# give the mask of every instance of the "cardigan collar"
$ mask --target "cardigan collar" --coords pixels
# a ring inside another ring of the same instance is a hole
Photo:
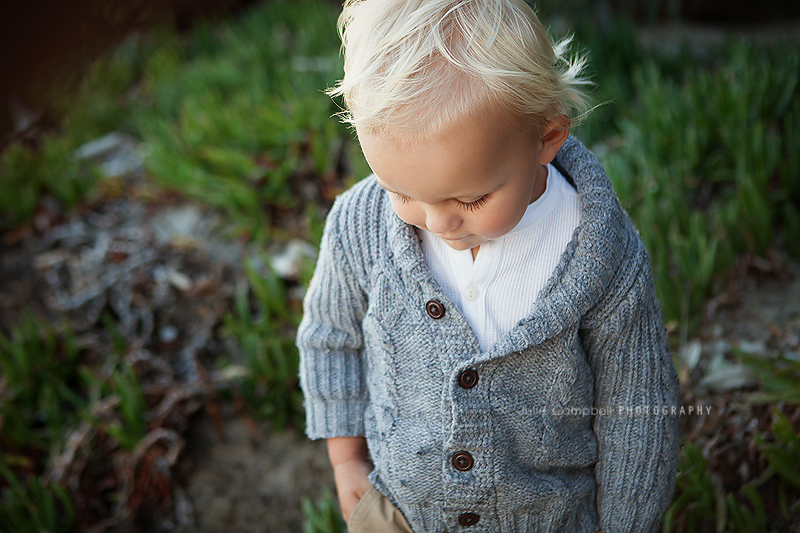
[[[582,316],[597,303],[606,292],[626,251],[629,228],[627,219],[599,162],[576,138],[570,136],[558,153],[554,163],[577,190],[581,207],[580,224],[554,272],[537,300],[529,317],[523,320],[490,349],[469,361],[473,364],[502,355],[520,351],[531,345],[540,343],[579,321]],[[417,235],[413,227],[403,222],[394,212],[387,196],[382,206],[390,211],[387,216],[388,244],[398,269],[417,282],[440,289],[425,261]]]

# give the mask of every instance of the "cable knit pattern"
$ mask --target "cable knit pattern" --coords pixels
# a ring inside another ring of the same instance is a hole
[[[375,468],[370,481],[402,511],[416,533],[581,532],[655,531],[672,496],[679,452],[679,391],[645,248],[619,204],[598,161],[572,136],[558,153],[555,164],[576,186],[581,204],[581,223],[530,314],[485,353],[466,320],[439,287],[425,263],[415,232],[394,214],[387,194],[369,177],[338,198],[327,219],[319,260],[305,302],[305,314],[297,335],[301,356],[300,380],[304,391],[309,438],[365,435]],[[466,472],[455,469],[451,457],[462,450],[469,453],[475,462]],[[440,300],[446,312],[437,320],[426,314],[426,301]],[[474,370],[479,378],[473,389],[459,386],[459,376],[466,370]],[[478,516],[477,524],[464,526],[458,519],[465,511]]]

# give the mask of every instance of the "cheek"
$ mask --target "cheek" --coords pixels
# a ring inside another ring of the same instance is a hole
[[[411,225],[416,225],[420,224],[418,217],[417,210],[412,203],[404,203],[397,200],[393,200],[391,202],[395,212],[401,220]]]
[[[497,238],[509,232],[517,224],[512,220],[511,213],[506,212],[501,214],[484,219],[482,226],[484,235],[491,238]]]
[[[496,238],[504,235],[516,227],[524,214],[527,206],[521,202],[507,203],[504,208],[488,211],[482,215],[480,220],[475,220],[475,223],[480,225],[480,229],[483,235],[489,238]]]

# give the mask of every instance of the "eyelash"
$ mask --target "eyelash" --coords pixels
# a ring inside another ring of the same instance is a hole
[[[467,211],[472,211],[477,210],[481,208],[486,204],[487,200],[487,196],[484,196],[474,201],[466,203],[458,201],[460,207]]]
[[[456,200],[460,208],[470,212],[477,210],[481,208],[486,204],[488,195],[486,195],[476,200],[471,202],[463,202]],[[408,197],[395,193],[394,193],[397,200],[404,204],[408,203],[411,201]]]

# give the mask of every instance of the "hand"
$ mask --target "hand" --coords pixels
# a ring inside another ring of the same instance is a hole
[[[352,513],[358,503],[367,491],[371,488],[371,484],[368,479],[368,475],[372,471],[373,466],[369,461],[361,459],[352,459],[334,467],[334,477],[338,495],[340,506],[344,520],[348,523]]]
[[[334,477],[342,513],[345,522],[349,522],[350,515],[359,501],[371,486],[368,476],[374,467],[368,459],[366,440],[362,437],[328,438],[328,452],[334,472]]]

